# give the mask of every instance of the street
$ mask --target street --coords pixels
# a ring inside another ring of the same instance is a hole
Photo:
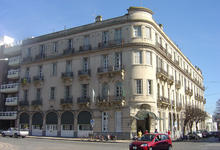
[[[86,149],[93,150],[104,150],[102,149],[109,150],[128,150],[129,143],[128,142],[122,143],[109,143],[89,142],[70,141],[58,140],[39,139],[29,138],[23,138],[25,139],[20,138],[0,137],[0,150],[69,150],[73,149],[78,150],[88,150]],[[173,149],[176,150],[220,150],[220,142],[216,141],[218,140],[214,138],[210,138],[200,142],[173,142]]]

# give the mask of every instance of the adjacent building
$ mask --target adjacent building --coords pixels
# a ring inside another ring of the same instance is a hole
[[[6,130],[10,127],[16,127],[17,112],[18,108],[17,108],[19,93],[18,95],[19,89],[19,85],[20,61],[21,50],[19,46],[2,45],[0,49],[1,52],[0,57],[1,55],[0,62],[1,81],[0,84],[0,127],[1,131],[2,129]],[[7,58],[8,60],[4,59]]]
[[[102,20],[102,16],[97,16],[94,23],[65,30],[25,40],[23,42],[21,49],[20,82],[19,95],[6,93],[5,99],[8,98],[18,100],[18,112],[17,123],[20,128],[29,128],[31,135],[59,136],[70,137],[86,137],[92,134],[113,134],[118,136],[118,138],[129,138],[135,135],[138,130],[153,132],[156,128],[161,132],[173,131],[174,135],[180,134],[182,131],[185,107],[191,106],[198,107],[203,110],[205,105],[203,78],[201,70],[193,65],[174,43],[165,33],[161,24],[157,24],[152,17],[153,13],[150,9],[139,7],[130,7],[127,14],[112,19]],[[1,85],[1,93],[5,88],[9,85]],[[9,84],[17,85],[16,79]],[[200,128],[205,128],[200,124]],[[13,71],[17,70],[13,67]]]

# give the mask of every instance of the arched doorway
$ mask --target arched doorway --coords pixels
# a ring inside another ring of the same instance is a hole
[[[58,127],[57,123],[58,125],[58,117],[56,113],[55,112],[51,112],[47,114],[46,117],[46,136],[57,136]]]
[[[78,126],[78,130],[77,134],[79,134],[76,136],[81,137],[88,137],[89,135],[89,134],[93,133],[92,128],[90,124],[90,120],[92,119],[90,112],[86,111],[83,111],[79,113],[77,120]]]
[[[64,137],[73,137],[74,135],[74,116],[72,112],[68,111],[67,111],[63,113],[61,117],[61,136]]]
[[[152,124],[153,120],[157,120],[159,119],[153,112],[145,110],[140,110],[140,112],[139,110],[135,116],[136,120],[136,124],[137,132],[140,130],[141,130],[143,134],[147,129],[148,132],[152,132],[151,129],[151,122]]]
[[[42,132],[43,122],[43,115],[39,112],[37,112],[33,114],[32,119],[32,135],[38,136],[42,136]]]
[[[29,129],[29,115],[26,113],[22,113],[20,116],[20,129]]]

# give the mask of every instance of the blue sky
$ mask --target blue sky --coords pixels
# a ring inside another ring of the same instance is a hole
[[[206,109],[209,113],[213,113],[217,99],[220,99],[220,67],[217,65],[220,65],[220,37],[219,39],[220,31],[220,0],[79,0],[81,1],[75,0],[0,0],[0,36],[7,35],[13,37],[17,40],[22,40],[29,37],[45,34],[64,29],[64,27],[69,28],[94,22],[95,15],[102,15],[103,19],[107,19],[123,15],[127,13],[127,9],[131,6],[141,6],[149,8],[155,13],[154,18],[158,23],[162,23],[164,26],[164,30],[171,39],[179,46],[182,51],[191,61],[195,65],[199,66],[203,71],[205,87],[206,87],[205,96],[207,100]]]

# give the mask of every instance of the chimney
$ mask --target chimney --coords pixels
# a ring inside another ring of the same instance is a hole
[[[163,24],[159,24],[159,26],[163,31]]]
[[[96,17],[95,20],[97,22],[101,22],[102,20],[102,15],[101,17],[100,15]]]

